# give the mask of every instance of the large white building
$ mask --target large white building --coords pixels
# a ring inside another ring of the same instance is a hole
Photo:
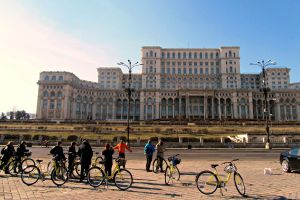
[[[130,117],[135,120],[151,120],[158,119],[181,120],[238,119],[260,120],[265,118],[268,112],[264,112],[264,95],[261,91],[262,74],[240,74],[240,60],[239,47],[230,47],[195,49],[163,48],[156,46],[147,46],[141,48],[142,74],[132,74],[132,86],[134,90],[131,100]],[[42,119],[111,120],[118,120],[127,119],[128,105],[128,97],[124,89],[128,87],[128,74],[124,74],[120,68],[115,67],[109,68],[101,66],[98,70],[98,82],[92,82],[81,80],[71,72],[40,72],[37,107],[37,118]],[[280,68],[270,68],[266,69],[267,78],[266,82],[270,89],[267,106],[270,114],[270,119],[278,121],[300,120],[300,83],[290,83],[289,73],[290,69],[282,67]]]

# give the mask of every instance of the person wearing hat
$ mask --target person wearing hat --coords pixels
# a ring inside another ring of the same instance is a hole
[[[102,151],[102,155],[104,156],[104,160],[105,172],[108,176],[111,176],[111,172],[113,163],[113,156],[114,152],[113,148],[111,148],[110,144],[106,144],[105,146],[105,150]]]

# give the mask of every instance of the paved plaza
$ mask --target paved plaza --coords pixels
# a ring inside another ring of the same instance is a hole
[[[195,175],[202,170],[209,169],[211,163],[220,163],[227,160],[219,158],[224,152],[220,151],[219,157],[215,156],[198,159],[182,156],[182,161],[179,167],[182,174],[179,182],[175,182],[169,186],[164,186],[164,175],[145,171],[145,161],[140,158],[139,159],[128,156],[128,162],[127,167],[132,173],[134,178],[134,182],[131,188],[127,191],[120,191],[114,186],[109,184],[108,188],[102,186],[95,189],[84,183],[80,183],[76,180],[71,180],[58,189],[50,180],[40,181],[33,186],[27,186],[22,183],[19,177],[11,177],[0,172],[0,199],[59,199],[67,200],[68,199],[89,199],[93,200],[98,199],[300,199],[300,174],[296,173],[284,174],[280,169],[280,165],[276,156],[264,159],[256,159],[253,157],[243,158],[239,161],[236,164],[241,175],[243,176],[246,187],[247,198],[243,198],[239,195],[232,180],[227,186],[227,191],[223,190],[224,195],[223,197],[218,189],[212,196],[205,196],[199,192],[195,184]],[[272,168],[272,175],[264,175],[264,168]]]

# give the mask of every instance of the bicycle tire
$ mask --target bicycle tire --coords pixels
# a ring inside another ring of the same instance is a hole
[[[239,173],[237,171],[234,175],[234,180],[235,186],[240,195],[245,196],[246,190],[243,179]]]
[[[165,174],[165,184],[168,185],[169,185],[171,179],[172,183],[173,181],[174,180],[179,181],[180,177],[180,172],[178,168],[176,167],[178,166],[173,166],[173,168],[174,172],[171,172],[171,168],[169,165],[166,169],[164,176]],[[178,174],[177,178],[176,176],[175,173],[176,174]]]
[[[94,166],[95,167],[91,167],[88,171],[87,178],[88,183],[93,187],[99,187],[103,182],[105,177],[105,173],[104,172],[100,167]]]
[[[133,178],[131,172],[129,170],[125,169],[121,169],[119,170],[114,174],[114,178],[113,179],[115,184],[117,188],[124,191],[131,187],[133,182]],[[127,182],[127,186],[126,184]]]
[[[153,171],[154,173],[158,173],[159,172],[158,159],[156,158],[153,163],[152,166]],[[164,173],[168,165],[165,159],[162,160],[163,164],[162,169],[163,167],[163,171]]]
[[[101,164],[100,163],[102,160],[103,162],[103,157],[101,156],[97,156],[95,160],[95,164],[96,166]]]
[[[36,165],[36,164],[34,160],[30,158],[27,158],[21,161],[21,168],[22,170],[26,168],[28,166],[32,165]]]
[[[20,171],[18,167],[18,165],[19,161],[15,160],[10,161],[5,167],[5,168],[8,168],[8,171],[11,176],[16,176]]]
[[[68,180],[69,176],[68,175],[68,170],[63,166],[58,166],[52,170],[51,175],[51,179],[54,184],[59,187],[60,186],[64,185]]]
[[[21,179],[23,183],[29,186],[34,184],[40,179],[41,175],[41,173],[38,167],[34,165],[29,165],[31,166],[28,166],[24,169],[22,170],[21,175]],[[30,181],[31,177],[33,181],[31,182],[28,181],[28,177]]]
[[[82,163],[79,162],[75,163],[75,165],[73,171],[73,176],[76,177],[80,177],[81,173],[81,164]],[[74,173],[75,172],[77,173]]]
[[[208,171],[203,171],[199,173],[196,177],[196,180],[195,180],[198,190],[202,193],[206,195],[208,195],[212,194],[217,190],[219,183],[219,181],[216,175],[212,172],[207,170]],[[204,178],[202,178],[206,181],[204,181],[204,186],[202,182],[199,182],[203,179],[201,178],[205,176],[205,175],[208,176],[209,179],[214,179],[209,181]],[[206,186],[206,185],[211,186],[212,186],[211,189],[212,190],[206,191],[204,187]]]

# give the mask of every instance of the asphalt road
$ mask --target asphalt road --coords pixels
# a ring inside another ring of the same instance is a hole
[[[238,158],[241,160],[270,160],[275,161],[279,160],[279,156],[281,152],[288,150],[286,149],[274,149],[270,150],[260,149],[189,149],[168,149],[165,153],[165,157],[176,154],[180,154],[180,157],[185,160],[210,160],[214,161],[223,160],[228,160]],[[33,152],[32,157],[36,159],[39,158],[50,158],[49,152],[51,148],[37,147],[28,148]],[[127,152],[126,155],[127,159],[136,160],[143,160],[144,158],[143,148],[133,148],[133,153]],[[103,150],[98,147],[97,148],[93,148],[94,152],[99,152]],[[67,152],[68,147],[64,147],[64,151]]]

